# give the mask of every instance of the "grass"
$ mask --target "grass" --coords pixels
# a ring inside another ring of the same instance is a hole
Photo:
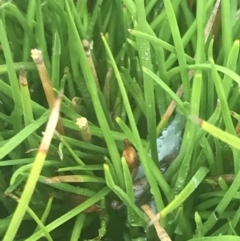
[[[239,118],[239,27],[239,1],[214,1],[126,0],[122,1],[102,0],[91,1],[83,0],[16,1],[0,1],[0,195],[0,237],[3,241],[66,240],[120,240],[162,240],[191,241],[239,240],[240,213],[239,208],[240,169]],[[179,154],[164,173],[159,172],[157,139],[178,113],[184,117],[186,122],[183,132]],[[124,139],[128,139],[136,149],[147,180],[154,203],[152,207],[135,205],[133,189],[138,185],[132,180],[126,160],[122,156]]]

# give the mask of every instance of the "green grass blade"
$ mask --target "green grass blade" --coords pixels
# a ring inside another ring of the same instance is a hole
[[[166,12],[171,30],[175,46],[179,63],[181,76],[184,88],[186,102],[190,100],[190,84],[188,78],[187,67],[185,55],[184,51],[183,44],[178,27],[178,26],[172,3],[170,0],[164,0],[164,3]]]
[[[190,181],[182,191],[176,196],[174,200],[165,207],[161,212],[161,217],[164,217],[171,212],[176,208],[182,204],[186,199],[198,186],[203,180],[207,174],[209,170],[207,168],[203,167],[201,167],[192,178]]]
[[[156,133],[156,115],[155,108],[154,87],[154,83],[152,79],[145,73],[143,73],[144,93],[146,109],[147,124],[148,134],[151,150],[151,156],[155,163],[158,163],[158,159],[156,141],[157,136]],[[137,38],[137,44],[138,50],[141,66],[146,68],[153,71],[152,58],[150,48],[150,44],[148,40],[141,38]],[[137,16],[137,24],[136,28],[142,31],[150,31],[151,29],[146,20],[144,0],[137,0],[136,3],[136,7],[138,11]]]
[[[21,98],[20,89],[17,77],[15,70],[11,52],[8,39],[7,38],[3,23],[1,19],[0,20],[0,38],[3,50],[4,50],[4,56],[7,64],[8,74],[10,82],[11,88],[14,104],[15,104],[13,113],[14,119],[14,130],[16,133],[21,130],[22,115],[22,111]]]
[[[219,128],[215,127],[217,126],[212,125],[205,121],[198,118],[199,117],[191,116],[190,119],[203,128],[203,129],[224,142],[232,146],[233,147],[237,148],[239,151],[240,147],[240,140],[239,138],[224,131]]]
[[[0,159],[2,159],[4,157],[21,143],[32,133],[35,131],[46,122],[49,116],[49,111],[47,111],[38,119],[33,122],[22,130],[17,134],[16,134],[15,138],[8,140],[6,144],[0,148]]]

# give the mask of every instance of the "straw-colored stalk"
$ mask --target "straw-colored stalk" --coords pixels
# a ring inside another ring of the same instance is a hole
[[[88,60],[88,63],[89,65],[94,78],[97,88],[100,89],[100,87],[96,71],[93,60],[92,59],[91,51],[89,42],[87,40],[83,40],[82,42],[83,46],[84,49]]]
[[[160,219],[158,219],[154,221],[153,224],[157,233],[159,240],[164,241],[171,241],[171,239],[166,231],[160,224],[158,220]],[[151,220],[155,219],[155,215],[151,208],[147,205],[146,204],[141,206],[142,209],[146,214],[149,218]]]
[[[91,135],[90,130],[89,128],[87,119],[84,117],[79,117],[81,118],[77,118],[76,124],[79,126],[81,134],[83,141],[88,142],[86,143],[91,143]]]
[[[47,70],[43,59],[42,51],[37,49],[32,49],[31,52],[31,56],[37,67],[38,71],[47,100],[49,106],[52,111],[55,102],[55,98],[52,84]],[[64,131],[62,121],[60,117],[59,117],[56,129],[57,129],[59,133],[64,134]]]

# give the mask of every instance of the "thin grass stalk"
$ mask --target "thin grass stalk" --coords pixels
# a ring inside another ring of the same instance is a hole
[[[41,221],[44,225],[45,224],[50,213],[51,212],[54,198],[54,193],[51,193],[49,198],[45,209],[41,217]],[[38,228],[35,230],[38,231]]]
[[[24,69],[22,68],[19,73],[19,80],[21,91],[21,96],[23,108],[23,112],[25,123],[26,126],[32,123],[34,120],[32,109],[31,100],[29,91],[28,84],[26,76],[26,73]]]
[[[6,166],[19,165],[17,164],[22,165],[31,163],[35,160],[33,158],[24,158],[20,159],[10,160],[5,160],[0,162],[0,166]]]
[[[186,116],[188,116],[188,113],[181,100],[171,89],[171,88],[166,85],[164,81],[159,78],[158,76],[151,71],[143,67],[143,71],[149,75],[156,83],[160,85],[165,92],[173,99],[181,112]]]
[[[89,15],[87,14],[88,10],[87,11],[88,6],[87,5],[87,0],[85,3],[82,10],[83,10],[82,14],[79,14],[76,7],[72,1],[69,1],[69,6],[72,12],[72,14],[73,18],[76,23],[76,25],[75,25],[78,31],[80,37],[83,38],[86,36],[87,27],[89,23]],[[80,15],[83,18],[79,18]],[[68,11],[66,11],[67,13],[68,16]]]
[[[86,37],[87,35],[86,39],[89,41],[91,41],[93,37],[93,33],[94,27],[96,24],[97,20],[99,17],[100,9],[103,2],[103,0],[97,0],[95,4],[94,3],[94,8],[93,13],[89,22],[86,32]]]
[[[25,71],[24,69],[20,69],[19,76],[19,80],[21,92],[21,96],[22,102],[23,113],[25,125],[26,126],[30,124],[34,121],[33,113],[31,100],[29,91],[28,84]],[[33,136],[29,136],[28,139],[28,143],[30,148],[36,148],[38,145],[38,143]]]
[[[186,101],[189,101],[190,99],[190,84],[188,79],[188,75],[186,59],[184,54],[184,50],[182,38],[181,38],[176,18],[171,1],[169,0],[164,0],[164,3],[166,12],[171,30],[174,42],[176,49],[178,60],[180,68],[180,72],[184,88],[185,97]]]
[[[22,67],[23,68],[27,71],[31,71],[36,70],[36,68],[35,64],[34,64],[31,62],[20,62],[16,63],[13,63],[14,69],[15,71],[19,71]],[[0,67],[0,74],[4,74],[8,72],[8,69],[6,64],[1,64]]]
[[[163,48],[176,55],[177,58],[176,48],[170,44],[161,39],[158,38],[149,34],[145,33],[144,32],[132,29],[128,29],[129,33],[137,37],[139,37],[143,39],[145,39],[152,43],[152,44],[156,44],[157,46],[161,46]],[[195,62],[193,58],[187,54],[184,53],[185,56],[188,63],[192,63]]]
[[[216,173],[219,174],[224,173],[223,161],[222,152],[221,141],[216,138],[214,138],[214,144],[216,148],[216,159],[215,157],[216,162],[215,167],[216,165]]]
[[[237,136],[230,134],[211,124],[195,116],[190,116],[189,118],[198,125],[204,130],[210,133],[210,134],[237,149],[240,150],[240,140]]]
[[[181,145],[181,148],[180,153],[184,153],[183,159],[179,170],[177,174],[177,179],[175,183],[174,188],[175,193],[178,193],[184,188],[187,177],[189,174],[190,166],[190,162],[194,148],[196,145],[195,141],[195,137],[193,132],[192,123],[190,123],[189,120],[186,124],[185,130],[184,132],[183,141]]]
[[[66,75],[67,81],[68,90],[70,99],[75,97],[76,96],[74,87],[73,83],[74,83],[71,73],[69,70],[70,69],[66,67],[64,70],[64,74]]]
[[[52,195],[51,193],[48,201],[48,202],[44,211],[41,217],[41,220],[42,224],[45,224],[51,210],[53,202],[54,196],[53,192]],[[40,228],[38,225],[33,233],[38,232],[36,231],[40,230]]]
[[[24,165],[20,167],[15,171],[11,177],[10,182],[10,186],[14,185],[14,184],[21,175],[28,171],[33,167],[33,163],[29,163],[29,164]],[[55,161],[49,161],[45,160],[44,165],[44,167],[51,166],[58,166],[59,164],[59,162]]]
[[[59,89],[60,85],[59,81],[60,81],[59,75],[60,69],[60,62],[61,48],[61,44],[58,32],[57,31],[54,33],[53,40],[53,45],[52,56],[52,60],[51,67],[52,65],[51,81],[52,85],[55,89]]]
[[[160,14],[150,23],[151,28],[155,31],[157,27],[161,26],[162,22],[166,19],[166,14],[165,7]]]
[[[230,51],[226,65],[227,68],[233,71],[236,71],[236,67],[238,62],[239,52],[240,42],[239,40],[235,40],[233,44]],[[225,92],[227,100],[229,97],[229,93],[231,89],[233,82],[232,84],[232,80],[229,76],[225,75],[223,79],[223,88]]]
[[[207,139],[206,137],[203,137],[201,141],[200,140],[200,144],[202,148],[202,150],[206,157],[208,161],[208,165],[210,170],[211,175],[213,175],[213,176],[217,174],[216,171],[215,163],[215,159],[213,151],[210,144]]]
[[[239,54],[239,48],[240,44],[239,40],[236,40],[233,45],[229,54],[229,57],[226,65],[228,69],[234,71],[236,70],[237,62]],[[229,95],[232,85],[232,80],[229,76],[225,75],[223,79],[223,87],[225,91],[226,97],[227,99],[229,96]],[[240,123],[239,121],[236,127],[236,132],[238,135],[240,128]],[[230,105],[230,99],[229,101],[229,107],[231,108],[232,105]],[[231,97],[235,96],[234,95],[230,96]]]
[[[29,1],[28,4],[27,14],[26,18],[30,29],[31,31],[33,28],[32,19],[36,18],[35,17],[36,5],[36,1]],[[23,47],[23,58],[22,56],[23,61],[29,61],[30,59],[29,53],[32,46],[31,45],[29,37],[27,33],[27,31],[26,30],[24,34]]]
[[[233,40],[232,41],[232,36],[231,17],[231,6],[230,8],[231,1],[223,0],[221,2],[221,15],[222,37],[222,41],[224,56],[224,65],[226,64],[231,48]]]
[[[103,168],[102,164],[98,164],[94,165],[90,165],[80,166],[76,166],[66,167],[60,168],[57,170],[58,172],[75,171],[79,170],[90,171],[103,170]]]
[[[90,189],[84,188],[76,187],[67,183],[55,182],[57,183],[46,183],[46,181],[47,177],[43,176],[39,176],[38,181],[39,182],[49,186],[55,189],[63,191],[68,193],[72,193],[77,195],[81,195],[90,197],[96,194],[96,191]],[[28,175],[23,173],[22,175],[25,177],[29,176]]]
[[[238,209],[235,214],[231,220],[232,226],[235,228],[239,222],[240,218],[240,210]],[[228,230],[227,234],[231,234]]]
[[[40,145],[39,150],[36,156],[33,166],[26,184],[23,191],[21,198],[15,211],[12,218],[7,231],[3,239],[3,241],[13,241],[21,222],[23,218],[29,203],[35,188],[36,184],[44,163],[45,158],[47,154],[48,148],[49,148],[51,139],[54,133],[55,128],[57,124],[57,121],[59,116],[61,100],[60,96],[56,101],[55,105],[50,116],[46,129],[45,134]]]
[[[14,120],[13,124],[14,128],[14,132],[17,133],[22,129],[22,114],[23,108],[22,110],[21,95],[18,80],[15,70],[11,52],[8,39],[7,40],[6,32],[4,28],[3,22],[0,18],[0,38],[7,66],[9,79],[11,87],[12,96],[14,104],[14,110],[12,114],[12,117]]]
[[[7,155],[15,148],[27,138],[41,126],[47,121],[49,115],[49,111],[46,111],[42,116],[23,129],[15,135],[15,138],[13,138],[7,141],[4,145],[0,147],[0,159],[4,158]]]
[[[90,44],[87,40],[83,40],[82,42],[84,49],[85,50],[89,65],[92,72],[92,74],[94,78],[97,88],[100,89],[100,87],[97,74],[96,71],[92,57],[91,51]]]
[[[71,236],[70,241],[78,241],[80,237],[86,217],[86,213],[79,213],[77,216],[72,232]]]
[[[139,85],[136,81],[136,80],[131,77],[129,72],[125,69],[124,68],[122,75],[122,80],[124,81],[124,85],[126,88],[126,89],[132,96],[135,100],[141,110],[141,112],[145,117],[146,115],[145,106],[145,102],[143,93]]]
[[[41,4],[41,0],[36,0],[36,10],[37,8],[36,15],[36,20],[37,24],[36,31],[37,29],[36,33],[38,41],[38,48],[42,50],[44,57],[45,61],[48,71],[50,71],[51,67],[51,65],[48,54],[47,47],[47,43],[45,37],[44,24],[42,10]]]
[[[123,170],[126,186],[126,193],[128,196],[131,202],[133,203],[135,202],[134,199],[133,186],[132,179],[131,175],[129,171],[129,168],[125,159],[126,158],[122,158],[121,160],[123,168]],[[137,218],[138,218],[134,212],[133,212],[131,208],[128,208],[128,221],[133,224],[135,223]]]
[[[87,4],[87,0],[78,0],[76,5],[76,9],[79,13],[80,16],[83,16],[85,12],[85,9]]]
[[[157,64],[158,68],[158,72],[161,78],[165,80],[168,84],[169,83],[167,75],[166,65],[165,54],[163,48],[159,47],[161,46],[153,45],[154,49],[155,49]],[[167,108],[167,106],[168,100],[166,95],[163,90],[159,87],[154,87],[155,91],[155,96],[158,108],[158,111],[161,117],[163,116]],[[158,137],[158,133],[156,133],[157,138]]]
[[[107,155],[108,153],[108,149],[103,147],[101,147],[97,145],[92,144],[81,141],[65,136],[60,136],[58,135],[61,140],[65,144],[69,143],[70,146],[71,144],[70,148],[82,146],[80,147],[86,150],[93,151],[93,152],[102,154]],[[78,129],[76,130],[79,130],[79,128],[77,127]],[[70,149],[69,150],[70,152]]]
[[[146,8],[146,16],[148,16],[150,12],[153,8],[154,6],[157,2],[157,0],[151,0],[147,3]]]
[[[184,48],[185,48],[191,39],[192,37],[195,33],[197,24],[196,23],[196,19],[189,28],[182,38]],[[171,55],[167,58],[166,63],[166,69],[170,71],[174,63],[176,62],[177,58],[177,54],[169,54]]]
[[[184,16],[185,21],[184,25],[187,25],[183,27],[181,21],[178,22],[180,30],[182,28],[184,28],[189,29],[194,21],[195,19],[197,22],[198,18],[199,17],[194,18],[194,16],[193,12],[189,7],[187,1],[182,1],[179,7],[179,13],[177,14]],[[185,51],[188,51],[188,48],[196,49],[197,41],[197,36],[195,33],[191,38],[188,45],[186,47]],[[197,2],[196,3],[196,12],[198,11]]]
[[[182,141],[188,143],[187,149],[178,174],[177,180],[175,184],[175,189],[181,190],[181,189],[185,182],[189,173],[190,169],[190,162],[194,148],[195,144],[194,140],[196,135],[197,126],[192,123],[188,122],[185,131],[187,134],[183,136],[185,137]],[[205,11],[204,7],[205,7],[204,1],[198,1],[197,4],[197,42],[197,46],[195,60],[196,58],[196,63],[200,63],[204,62],[204,35],[205,15]],[[191,112],[198,116],[200,107],[201,100],[202,84],[202,70],[196,70],[194,76],[191,97]],[[185,86],[184,88],[184,94],[185,92]]]
[[[219,71],[228,76],[240,85],[240,76],[235,72],[225,67],[215,64],[216,70]],[[189,65],[188,68],[189,69],[195,70],[198,69],[208,70],[211,69],[211,65],[206,63],[205,64],[201,64]],[[176,69],[175,70],[176,72]]]
[[[154,87],[153,80],[145,73],[143,73],[144,89],[144,93],[146,110],[147,122],[148,136],[150,144],[151,150],[151,154],[153,161],[157,164],[159,160],[158,159],[156,141],[157,136],[156,135],[156,117],[155,108]],[[139,53],[141,66],[150,69],[148,70],[152,70],[153,68],[151,60],[150,44],[149,43],[146,39],[143,39],[137,38],[138,51]],[[137,24],[136,28],[144,32],[145,30],[149,28],[149,26],[146,21],[145,11],[144,0],[138,0],[137,2],[136,0],[137,16]]]
[[[183,203],[186,198],[190,196],[190,195],[198,186],[203,180],[209,171],[206,167],[201,167],[192,178],[182,191],[176,196],[174,200],[165,207],[160,213],[160,217],[163,218],[172,211]],[[152,222],[154,221],[156,220],[152,220]]]
[[[204,52],[204,42],[205,38],[204,36],[205,16],[205,2],[203,1],[198,1],[197,4],[197,14],[196,18],[197,24],[197,45],[195,59],[197,64],[203,63],[205,59]],[[193,81],[191,101],[191,113],[195,115],[199,115],[199,110],[201,101],[202,83],[202,69],[195,71],[195,73]]]

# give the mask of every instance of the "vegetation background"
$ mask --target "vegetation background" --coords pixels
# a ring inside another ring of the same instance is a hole
[[[239,95],[240,73],[239,46],[240,24],[239,13],[240,1],[190,0],[125,0],[121,1],[105,0],[64,0],[6,1],[0,0],[0,211],[0,236],[3,241],[64,240],[112,240],[116,241],[145,240],[172,240],[213,241],[220,240],[239,241],[240,227],[239,190],[240,184]],[[152,208],[161,221],[147,229],[149,211],[135,204],[132,179],[128,167],[128,158],[122,157],[123,139],[128,139],[136,149],[149,186],[145,192],[151,192],[154,203]],[[159,161],[156,140],[177,114],[183,116],[185,121],[181,147],[178,155],[164,174],[159,171]],[[77,124],[76,118],[86,117]],[[56,100],[60,90],[64,91]],[[114,210],[114,201],[118,202]]]

